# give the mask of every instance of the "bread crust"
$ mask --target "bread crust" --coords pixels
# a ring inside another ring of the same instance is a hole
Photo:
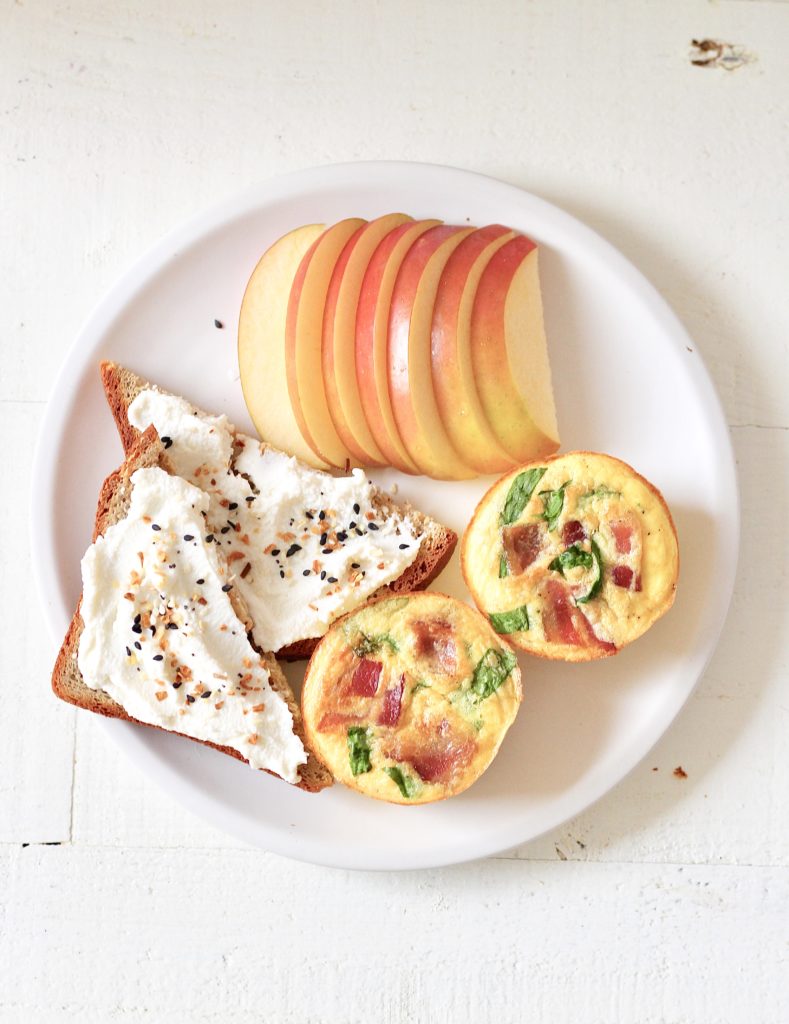
[[[57,697],[73,705],[107,717],[127,721],[175,734],[210,747],[245,763],[247,759],[236,749],[193,737],[135,719],[105,692],[87,687],[77,665],[77,654],[83,627],[80,598],[55,662],[51,683],[53,691]],[[127,457],[123,464],[106,478],[100,492],[93,533],[93,542],[127,513],[131,494],[130,476],[139,468],[157,466],[169,470],[166,454],[153,426],[131,440]],[[305,735],[300,707],[273,656],[263,655],[270,673],[272,688],[284,698],[293,716],[294,730],[304,744],[309,760],[300,767],[297,787],[309,792],[316,792],[333,784],[332,776],[311,750]]]
[[[680,565],[679,547],[676,526],[668,506],[661,492],[649,481],[623,460],[605,453],[582,450],[558,453],[520,465],[502,476],[487,490],[476,507],[463,535],[460,554],[461,571],[467,587],[475,603],[482,614],[487,614],[481,595],[469,566],[467,538],[471,533],[493,490],[499,486],[504,479],[514,478],[520,473],[537,466],[543,466],[568,456],[604,456],[640,480],[661,505],[677,544],[677,569],[672,586],[665,599],[658,607],[653,623],[668,611],[674,602]],[[579,663],[611,657],[619,653],[627,644],[612,649],[583,647],[566,644],[553,644],[548,648],[530,645],[527,641],[508,636],[508,640],[511,645],[532,655],[546,660]]]
[[[375,501],[377,508],[395,510],[402,515],[407,511],[421,532],[419,553],[417,557],[398,579],[377,589],[367,601],[373,601],[389,595],[397,595],[425,589],[442,572],[454,552],[458,538],[454,532],[431,518],[408,507],[396,503],[384,492],[376,491]],[[166,394],[172,394],[140,377],[132,371],[109,361],[103,361],[100,365],[102,384],[125,451],[129,454],[141,433],[129,423],[128,409],[134,399],[141,391],[152,388]],[[300,639],[276,652],[276,657],[287,661],[304,660],[311,656],[321,637]],[[273,452],[279,450],[269,446]]]

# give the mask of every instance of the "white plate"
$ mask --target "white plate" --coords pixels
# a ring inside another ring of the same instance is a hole
[[[648,634],[614,659],[575,667],[522,657],[525,701],[494,765],[469,792],[439,805],[405,808],[370,801],[338,786],[311,796],[194,743],[131,724],[106,722],[114,740],[173,796],[223,830],[271,851],[321,864],[363,868],[411,868],[448,864],[492,854],[535,837],[581,811],[615,785],[646,754],[682,707],[713,652],[732,592],[739,537],[738,494],[731,446],[721,408],[698,352],[662,298],[614,248],[572,217],[528,193],[486,177],[440,166],[400,163],[363,163],[319,168],[282,177],[197,218],[167,237],[127,273],[95,310],[69,352],[44,419],[33,475],[33,551],[37,580],[50,629],[61,640],[80,592],[79,560],[89,542],[100,481],[121,459],[121,449],[96,373],[99,359],[109,357],[251,430],[238,382],[235,343],[238,311],[245,284],[258,257],[269,244],[294,226],[355,215],[369,218],[395,210],[462,223],[502,222],[530,234],[541,246],[541,277],[563,448],[602,450],[628,461],[663,491],[677,522],[683,564],[675,607]],[[490,478],[450,485],[385,471],[374,477],[461,533]],[[455,556],[435,587],[468,600]]]

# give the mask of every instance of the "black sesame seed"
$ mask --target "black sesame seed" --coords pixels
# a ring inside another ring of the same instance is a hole
[[[213,691],[209,690],[205,690],[207,691],[203,691],[200,695],[201,699],[206,699],[210,697]]]
[[[221,528],[220,533],[224,535],[228,533],[232,527],[228,526],[224,526],[226,527]]]
[[[355,569],[359,569],[360,567],[360,563],[359,563],[353,562],[355,563],[351,563],[351,568]]]
[[[280,549],[276,548],[275,548],[269,553],[274,557],[278,556],[281,552]]]
[[[322,549],[322,553],[325,555],[331,554],[332,553],[332,549],[327,547]]]
[[[338,579],[337,578],[332,576],[333,577],[328,577],[328,581],[330,584],[337,583]]]
[[[323,520],[327,517],[325,511],[321,510],[318,516],[319,520]]]
[[[327,532],[323,532],[320,537],[319,543],[322,545],[326,545],[328,538],[328,534]]]
[[[400,550],[404,550],[411,546],[407,543],[402,543],[398,546]]]
[[[172,688],[177,689],[181,687],[182,683],[181,681],[177,681],[172,683]]]
[[[321,571],[320,575],[320,579],[323,580],[325,580],[327,574],[326,571]]]
[[[131,657],[131,653],[132,653],[129,647],[127,645],[125,649],[127,657]]]
[[[199,578],[196,580],[196,584],[198,585],[202,585],[205,583],[205,579],[203,578]]]
[[[191,541],[195,538],[194,537],[193,535],[188,534],[183,536],[183,540],[187,542]]]
[[[310,575],[310,571],[309,569],[305,569],[304,571],[303,569],[303,576],[307,577],[308,576]]]
[[[306,517],[310,520],[314,520],[314,515],[311,511],[306,511],[305,513]]]
[[[347,533],[343,531],[337,533],[337,538],[340,542],[344,542],[347,538]]]
[[[193,695],[187,694],[186,699],[187,703],[191,704],[195,702],[195,698]]]
[[[135,625],[141,621],[141,614],[139,613],[135,615],[134,620]]]
[[[134,646],[136,649],[141,651],[141,645],[139,641],[135,641],[134,644]]]
[[[379,529],[378,525],[373,522],[368,523],[368,529],[373,531],[377,531]]]
[[[150,627],[151,631],[151,635],[154,636],[156,635],[156,627],[155,625]]]
[[[176,563],[170,563],[168,566],[168,568],[172,569],[176,568]]]
[[[238,503],[236,502],[231,502],[228,507],[230,511],[238,509]]]
[[[286,557],[290,557],[297,552],[301,550],[301,545],[295,543],[291,544],[286,553]]]
[[[152,523],[152,530],[156,531],[160,531],[161,530],[161,526],[155,523]]]
[[[359,514],[360,512],[360,507],[358,503],[354,503],[353,508],[354,513]]]
[[[226,593],[233,589],[231,584],[226,584],[221,587],[222,591]]]
[[[354,532],[355,532],[357,536],[362,537],[363,535],[363,531],[358,528],[355,528]]]
[[[173,443],[172,438],[168,436],[162,436],[161,439],[165,449],[169,449]]]
[[[357,524],[356,521],[351,521],[348,525],[348,530],[352,530],[355,529]]]
[[[214,541],[214,534],[212,533],[207,535],[205,539],[207,543],[210,543]]]
[[[170,629],[178,629],[178,625],[176,623],[170,622],[171,623],[167,623],[165,628]]]
[[[256,495],[250,495],[245,497],[245,501],[250,502],[254,502],[252,501],[256,500]]]
[[[215,318],[214,321],[214,325],[216,329],[223,329],[224,324],[220,320]]]
[[[283,579],[285,578],[285,574],[283,570],[280,570],[279,574],[281,579]]]
[[[163,657],[164,657],[162,654],[158,654],[153,657],[153,660],[158,662],[163,661]]]
[[[139,635],[142,633],[142,627],[140,623],[135,623],[132,627],[132,632]]]

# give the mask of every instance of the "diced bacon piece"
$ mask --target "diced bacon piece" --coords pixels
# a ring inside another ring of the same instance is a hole
[[[615,650],[615,645],[597,638],[589,621],[580,609],[572,603],[569,590],[563,581],[548,578],[544,581],[542,591],[544,600],[542,618],[545,637],[548,642],[587,647],[597,647],[611,651]]]
[[[634,534],[634,527],[632,522],[624,519],[611,521],[610,526],[615,542],[617,552],[621,554],[628,554],[631,550]]]
[[[431,660],[438,669],[447,674],[453,674],[457,669],[458,659],[453,627],[450,623],[443,620],[434,619],[427,621],[415,621],[412,626],[415,637],[415,652],[418,657],[425,657]]]
[[[322,716],[317,727],[319,732],[327,732],[345,728],[350,725],[359,723],[364,720],[360,716],[344,714],[336,712],[328,712]]]
[[[399,762],[409,762],[423,781],[429,783],[448,782],[453,775],[467,767],[473,758],[477,748],[476,739],[452,731],[448,723],[444,718],[437,728],[397,741],[393,748],[388,752],[388,756]]]
[[[542,529],[540,523],[529,523],[505,527],[502,532],[502,539],[510,574],[514,576],[522,573],[535,561],[542,547]]]
[[[562,538],[564,546],[568,548],[575,544],[580,543],[586,539],[586,532],[582,524],[576,520],[572,520],[565,523],[562,533]]]
[[[405,683],[405,675],[402,674],[399,681],[395,686],[387,688],[384,694],[382,707],[378,719],[378,724],[384,726],[393,727],[397,725],[400,717],[402,700]]]
[[[354,671],[351,682],[346,691],[348,695],[363,697],[373,697],[377,693],[382,667],[382,663],[366,659],[362,659]]]
[[[624,589],[631,589],[633,582],[633,570],[627,566],[623,565],[615,565],[612,570],[612,579],[615,585]]]

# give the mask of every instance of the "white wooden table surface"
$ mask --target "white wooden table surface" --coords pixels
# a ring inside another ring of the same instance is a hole
[[[789,273],[789,3],[752,0],[563,0],[343,2],[0,0],[0,285],[2,496],[7,541],[0,548],[0,1021],[244,1022],[398,1024],[411,1021],[662,1022],[789,1022],[789,709],[787,615],[787,277]],[[620,248],[662,291],[695,339],[721,394],[738,457],[744,533],[736,594],[719,650],[686,709],[646,761],[600,803],[549,836],[499,858],[458,868],[402,874],[365,874],[315,868],[244,847],[190,816],[122,759],[93,719],[53,700],[48,683],[56,642],[43,630],[32,582],[25,524],[32,446],[58,365],[87,312],[125,267],[169,228],[216,200],[278,172],[315,164],[369,158],[428,160],[487,172],[540,194],[585,220]],[[691,39],[732,43],[715,66],[692,64]]]

